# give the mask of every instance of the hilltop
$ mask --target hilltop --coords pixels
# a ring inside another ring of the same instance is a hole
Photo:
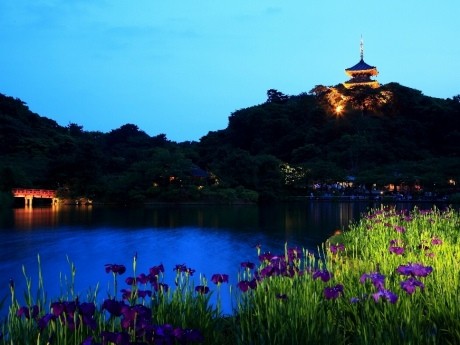
[[[419,91],[392,82],[377,89],[363,88],[346,89],[340,85],[333,87],[317,86],[308,93],[290,96],[273,89],[268,91],[266,103],[235,111],[230,115],[227,128],[209,133],[196,142],[177,143],[168,140],[165,134],[150,136],[133,124],[124,125],[107,133],[84,131],[82,126],[72,123],[64,127],[52,120],[32,112],[22,100],[0,94],[0,189],[5,195],[14,187],[26,187],[58,189],[61,195],[70,198],[86,197],[97,201],[125,203],[155,201],[265,200],[322,192],[334,185],[337,193],[359,193],[376,189],[392,192],[417,193],[455,193],[460,176],[460,96],[444,99],[425,96]]]

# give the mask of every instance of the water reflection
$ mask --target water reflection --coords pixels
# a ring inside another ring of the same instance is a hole
[[[59,219],[59,215],[58,208],[54,207],[38,208],[34,208],[29,207],[25,208],[18,208],[14,209],[14,225],[17,230],[22,229],[29,230],[36,227],[54,227],[58,225]]]

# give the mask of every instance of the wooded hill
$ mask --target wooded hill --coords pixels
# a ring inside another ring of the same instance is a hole
[[[383,189],[390,185],[415,193],[454,193],[460,180],[460,96],[442,99],[425,96],[420,91],[391,83],[376,89],[364,88],[346,89],[342,86],[331,87],[317,86],[309,93],[289,97],[274,89],[267,91],[267,102],[231,113],[227,128],[209,133],[196,142],[178,143],[168,140],[165,134],[150,136],[133,124],[124,125],[107,133],[84,131],[82,126],[72,123],[64,127],[52,120],[33,113],[22,100],[0,95],[0,186],[4,201],[13,187],[58,189],[61,196],[71,199],[85,197],[100,202],[133,203],[153,201],[259,201],[283,198],[287,196],[317,194],[325,191],[314,187],[330,185],[340,182],[354,182],[351,187],[336,192],[356,194],[374,188]]]

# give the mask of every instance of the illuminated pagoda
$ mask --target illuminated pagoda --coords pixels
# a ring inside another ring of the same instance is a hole
[[[349,68],[345,69],[345,73],[352,79],[350,79],[342,84],[347,88],[351,88],[357,86],[367,86],[373,88],[377,88],[381,85],[375,80],[370,78],[379,74],[375,66],[371,66],[367,64],[364,60],[364,54],[363,41],[361,38],[360,49],[360,61],[355,65]]]

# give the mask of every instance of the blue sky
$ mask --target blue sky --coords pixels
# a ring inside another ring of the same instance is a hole
[[[0,93],[19,98],[28,104],[32,111],[57,121],[62,126],[77,122],[84,130],[108,132],[127,123],[133,123],[152,136],[163,133],[171,140],[179,142],[199,139],[210,131],[226,128],[229,115],[239,109],[263,103],[268,89],[273,88],[292,96],[310,90],[316,85],[335,85],[348,79],[343,70],[359,62],[359,45],[362,34],[364,41],[365,61],[379,70],[378,81],[382,83],[395,82],[420,90],[427,96],[447,98],[460,94],[460,19],[460,0],[433,1],[419,0],[358,1],[354,0],[307,1],[303,0],[280,1],[268,0],[261,1],[239,0],[228,1],[158,0],[0,0]]]

